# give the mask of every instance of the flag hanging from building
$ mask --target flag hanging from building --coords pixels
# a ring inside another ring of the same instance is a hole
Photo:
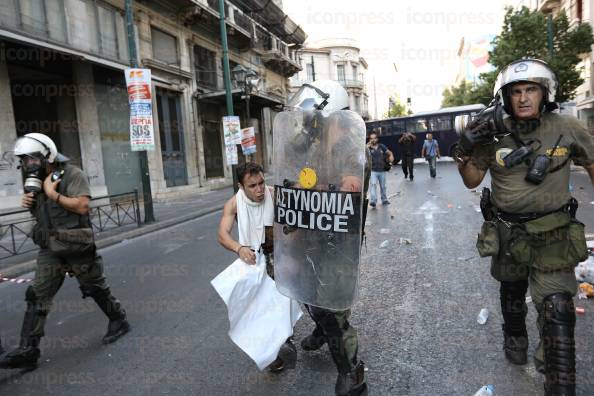
[[[130,110],[130,139],[132,151],[155,150],[154,136],[152,106],[151,81],[151,69],[146,69],[131,68],[125,70],[127,88]]]

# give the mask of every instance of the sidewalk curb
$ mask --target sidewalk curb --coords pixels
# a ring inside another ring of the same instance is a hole
[[[102,239],[96,240],[96,245],[98,250],[117,244],[124,240],[132,239],[157,231],[168,228],[193,220],[200,218],[212,213],[222,210],[223,206],[219,204],[186,215],[163,221],[152,223]],[[3,276],[13,278],[35,270],[36,258],[25,262],[2,269]]]

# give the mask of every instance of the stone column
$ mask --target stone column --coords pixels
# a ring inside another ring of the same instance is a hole
[[[84,62],[73,62],[73,78],[74,82],[77,86],[79,94],[76,97],[76,111],[83,169],[89,178],[92,196],[100,196],[107,195],[108,191],[105,182],[99,121],[95,92],[92,64]]]

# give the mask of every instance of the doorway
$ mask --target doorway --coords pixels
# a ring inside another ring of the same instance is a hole
[[[157,92],[157,103],[158,119],[162,158],[164,175],[167,187],[174,187],[188,184],[184,139],[180,99],[179,95],[169,91],[159,89]]]

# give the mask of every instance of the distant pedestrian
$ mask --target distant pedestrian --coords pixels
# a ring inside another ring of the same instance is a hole
[[[438,158],[440,158],[440,152],[438,142],[435,138],[434,140],[431,133],[427,133],[426,138],[424,142],[421,154],[424,158],[428,161],[430,170],[430,176],[434,179],[436,176],[436,163]]]
[[[409,177],[411,181],[413,180],[414,152],[416,137],[415,135],[409,132],[404,132],[399,140],[399,144],[401,145],[402,161],[402,168],[405,178]]]
[[[384,205],[388,205],[389,203],[386,192],[386,183],[385,178],[386,174],[394,160],[393,153],[383,144],[379,143],[377,133],[373,132],[369,135],[368,149],[369,148],[372,159],[372,168],[370,182],[370,206],[375,207],[377,200],[377,184],[379,184],[382,203]]]

